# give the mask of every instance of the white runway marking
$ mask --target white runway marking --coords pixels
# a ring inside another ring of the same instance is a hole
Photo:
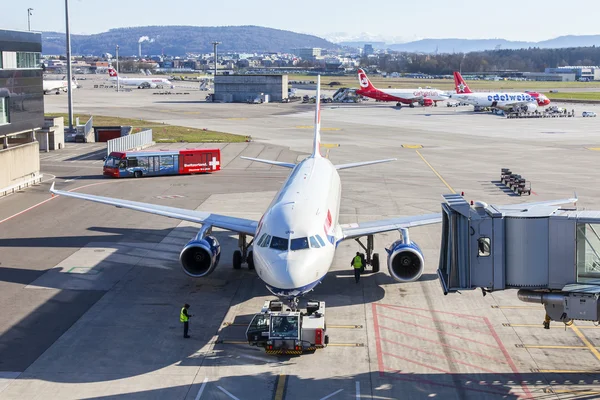
[[[343,391],[343,389],[340,389],[320,399],[321,400],[325,400],[330,398]]]
[[[202,395],[206,385],[208,381],[208,377],[205,377],[197,395],[195,399],[195,400],[199,400],[200,399]]]
[[[220,390],[232,399],[235,400],[241,400],[230,393],[222,387],[221,386],[217,386]]]

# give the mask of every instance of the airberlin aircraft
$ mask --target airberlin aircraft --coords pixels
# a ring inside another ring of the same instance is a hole
[[[358,77],[360,89],[355,92],[359,95],[371,98],[380,101],[392,102],[396,101],[399,108],[404,104],[414,107],[414,103],[418,103],[424,106],[437,106],[437,102],[446,100],[450,97],[446,93],[440,90],[428,88],[424,89],[420,88],[416,89],[379,89],[374,87],[363,70],[359,68],[358,73]]]
[[[456,94],[451,94],[451,98],[479,107],[489,107],[511,112],[523,111],[528,112],[533,112],[539,107],[550,105],[550,101],[545,95],[535,92],[487,92],[473,93],[469,88],[459,72],[454,71],[454,77]]]

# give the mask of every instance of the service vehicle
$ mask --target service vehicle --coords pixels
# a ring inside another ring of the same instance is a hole
[[[595,117],[597,116],[595,112],[585,111],[582,113],[582,117]]]
[[[265,301],[260,313],[255,314],[247,329],[246,334],[249,345],[264,348],[267,354],[280,355],[300,355],[304,353],[312,353],[327,346],[329,339],[326,334],[325,311],[325,302],[319,301],[307,301],[305,313],[298,309],[294,310],[285,307],[282,301]]]
[[[103,170],[104,175],[117,178],[122,177],[132,177],[139,178],[145,176],[168,175],[188,174],[214,172],[220,170],[220,149],[184,149],[186,150],[164,151],[145,151],[123,152],[111,152],[105,161]]]

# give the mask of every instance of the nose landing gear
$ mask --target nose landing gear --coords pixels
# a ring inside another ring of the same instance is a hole
[[[379,272],[380,268],[380,262],[378,253],[373,253],[374,249],[374,239],[373,235],[367,235],[367,243],[366,247],[361,241],[359,237],[355,239],[358,244],[364,249],[366,254],[362,255],[363,261],[363,268],[361,271],[362,274],[366,265],[371,265],[373,274]]]
[[[253,239],[248,243],[246,243],[246,234],[239,234],[238,241],[238,246],[240,249],[233,252],[233,259],[232,263],[234,269],[241,269],[243,263],[246,262],[249,270],[254,270],[255,268],[253,257],[253,251],[248,249],[253,245]]]

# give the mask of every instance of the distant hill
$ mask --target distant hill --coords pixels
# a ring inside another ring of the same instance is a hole
[[[600,35],[587,35],[581,36],[572,35],[568,36],[563,36],[548,40],[537,42],[511,41],[503,39],[425,39],[406,43],[386,45],[391,50],[408,52],[439,53],[464,53],[498,49],[519,49],[532,47],[545,48],[563,48],[593,46],[595,45],[600,46]]]
[[[120,56],[138,55],[138,42],[142,40],[142,54],[147,55],[165,54],[177,56],[182,56],[188,53],[208,53],[213,51],[212,41],[222,42],[217,49],[221,52],[244,52],[248,53],[263,52],[289,52],[293,49],[305,47],[316,47],[326,49],[335,49],[339,46],[316,36],[275,29],[256,26],[234,26],[212,27],[177,26],[148,26],[112,29],[107,32],[90,35],[71,35],[71,49],[73,55],[100,55],[107,52],[114,54],[116,45],[119,45]],[[43,32],[42,37],[43,54],[66,54],[65,45],[65,33]]]

